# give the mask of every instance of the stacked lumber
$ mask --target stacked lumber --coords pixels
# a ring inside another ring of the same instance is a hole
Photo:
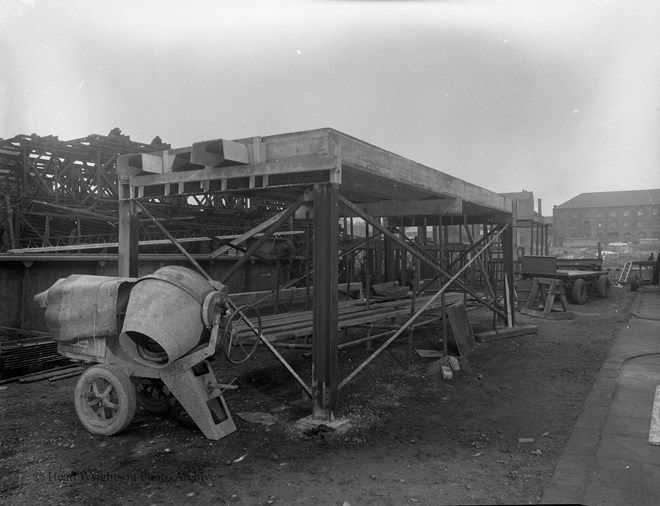
[[[338,329],[342,329],[354,326],[389,320],[399,316],[407,316],[411,314],[411,298],[400,298],[392,301],[372,302],[367,310],[366,300],[353,300],[340,302],[338,309]],[[271,342],[313,335],[313,310],[306,310],[262,316],[262,334]],[[463,293],[447,293],[446,298],[446,306],[463,301]],[[421,307],[431,296],[416,297],[416,307]],[[243,335],[247,337],[253,334],[247,327],[239,331],[239,336]],[[438,298],[429,308],[429,310],[439,308],[442,300]]]
[[[39,370],[44,370],[71,362],[69,359],[59,354],[57,350],[57,343],[47,336],[37,337],[6,341],[0,343],[0,379],[12,377]]]

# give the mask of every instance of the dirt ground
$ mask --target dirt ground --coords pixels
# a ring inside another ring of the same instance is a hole
[[[538,325],[539,333],[481,344],[460,361],[461,367],[452,380],[442,380],[437,361],[413,354],[411,367],[405,369],[407,346],[405,338],[377,358],[340,393],[337,418],[346,418],[352,426],[344,433],[323,430],[307,435],[295,429],[295,422],[311,413],[311,407],[301,402],[301,389],[276,360],[262,347],[246,366],[231,366],[222,358],[213,363],[220,381],[235,379],[239,388],[224,395],[239,430],[218,441],[208,441],[180,408],[160,417],[140,410],[126,431],[111,437],[95,436],[83,429],[76,416],[72,400],[76,377],[56,383],[11,384],[0,392],[0,502],[9,505],[38,504],[217,504],[426,505],[449,504],[535,504],[539,500],[618,330],[629,320],[633,293],[623,288],[612,288],[609,299],[589,298],[584,306],[572,306],[577,319],[569,321],[546,321],[517,314],[518,323]],[[369,355],[368,349],[355,348],[340,352],[339,359],[342,379]],[[298,349],[283,353],[303,378],[310,379],[311,359]],[[417,331],[415,348],[440,348],[438,327]],[[271,413],[278,421],[270,426],[245,421],[236,414],[245,412]],[[475,331],[484,330],[477,311],[470,314]]]

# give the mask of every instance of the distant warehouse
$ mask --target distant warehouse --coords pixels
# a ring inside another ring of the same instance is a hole
[[[621,242],[637,244],[660,239],[660,189],[641,190],[583,193],[560,205],[553,207],[553,218],[554,240],[556,246],[585,246],[594,245],[598,242],[605,244]]]

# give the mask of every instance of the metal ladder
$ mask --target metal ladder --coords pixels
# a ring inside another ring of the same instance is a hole
[[[624,264],[623,270],[621,272],[618,282],[619,285],[622,285],[626,283],[628,279],[630,273],[632,269],[632,263],[633,262],[629,261]]]

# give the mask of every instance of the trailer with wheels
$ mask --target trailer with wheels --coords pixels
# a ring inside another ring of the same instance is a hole
[[[653,284],[657,278],[658,261],[650,260],[644,261],[633,261],[627,262],[622,272],[627,272],[626,278],[623,283],[627,281],[629,285],[630,291],[637,291],[640,286],[645,285]]]
[[[132,420],[138,404],[151,413],[164,413],[180,403],[208,439],[219,439],[236,430],[223,396],[224,390],[235,387],[218,383],[209,361],[221,350],[231,363],[242,363],[252,355],[261,335],[260,315],[253,306],[237,307],[229,300],[226,286],[206,279],[190,269],[177,266],[166,266],[147,276],[137,278],[73,275],[59,280],[47,290],[34,297],[46,310],[46,320],[53,339],[58,342],[58,352],[72,359],[91,364],[82,374],[75,388],[74,397],[75,410],[82,425],[91,433],[110,436],[124,430]],[[246,327],[254,333],[250,340],[239,340]]]
[[[586,302],[588,294],[594,294],[601,298],[608,298],[611,283],[608,272],[601,269],[590,270],[578,268],[566,269],[558,268],[558,261],[556,257],[546,256],[524,256],[521,274],[523,278],[541,277],[561,280],[568,300],[574,304],[581,305]],[[595,267],[589,261],[590,268]],[[571,267],[578,267],[576,264]]]

